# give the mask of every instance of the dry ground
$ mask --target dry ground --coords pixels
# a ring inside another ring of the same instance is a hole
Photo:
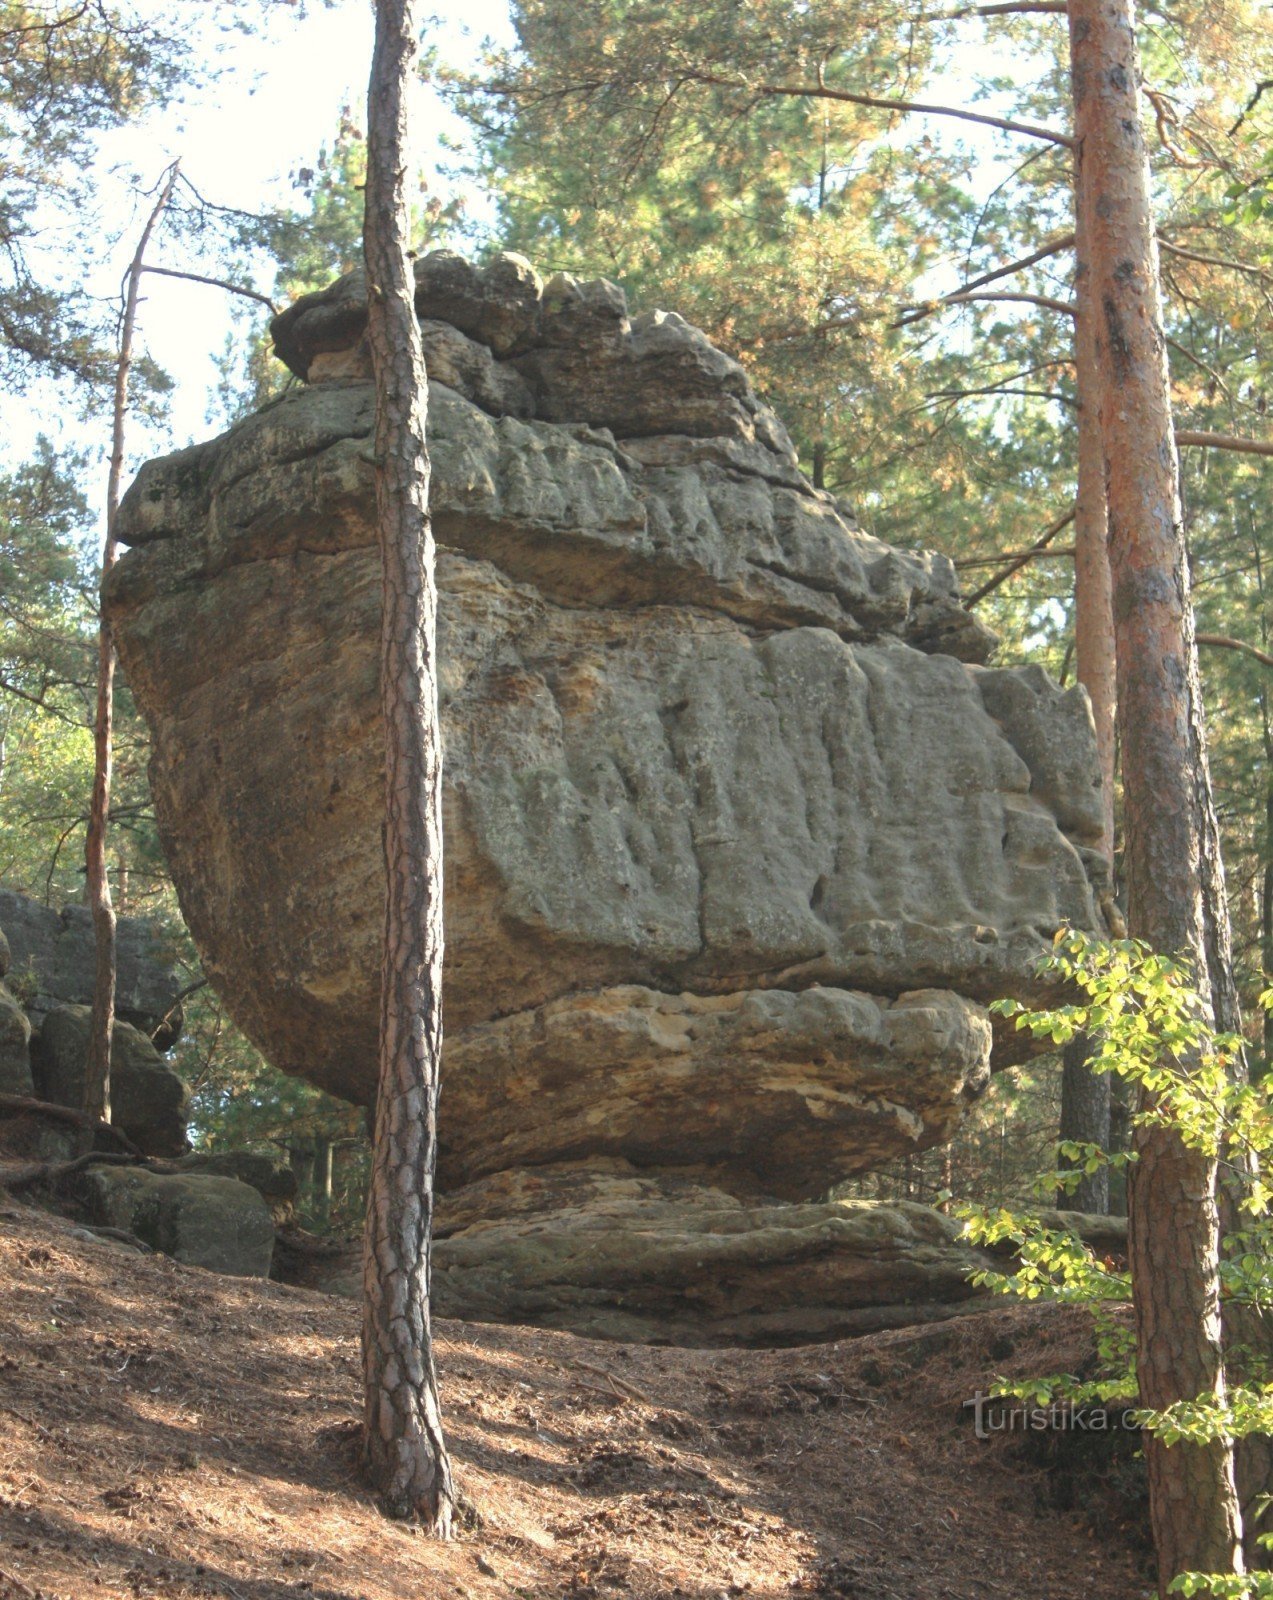
[[[1134,1469],[1099,1459],[1088,1477],[1051,1458],[1057,1440],[975,1440],[963,1401],[992,1375],[1074,1370],[1090,1352],[1083,1315],[1051,1308],[1011,1307],[934,1326],[793,1351],[709,1352],[600,1344],[553,1332],[446,1323],[439,1328],[443,1397],[459,1482],[477,1506],[477,1521],[446,1546],[381,1518],[354,1468],[351,1444],[359,1391],[356,1305],[302,1289],[220,1277],[88,1238],[64,1220],[0,1199],[0,1600],[216,1597],[220,1600],[494,1600],[498,1597],[845,1597],[854,1600],[1129,1600],[1146,1592],[1138,1511],[1118,1493]]]

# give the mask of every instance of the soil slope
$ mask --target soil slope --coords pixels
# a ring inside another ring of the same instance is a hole
[[[0,1217],[0,1600],[223,1597],[227,1600],[494,1600],[498,1597],[847,1597],[851,1600],[1128,1600],[1147,1591],[1136,1521],[1115,1492],[1127,1468],[1102,1465],[1084,1477],[1032,1439],[975,1440],[964,1401],[996,1373],[1021,1375],[1081,1367],[1091,1351],[1083,1317],[1053,1308],[1008,1308],[930,1327],[792,1351],[692,1351],[593,1343],[565,1334],[444,1322],[439,1329],[444,1402],[458,1478],[476,1510],[455,1543],[441,1546],[379,1516],[353,1465],[359,1386],[357,1307],[349,1302],[271,1283],[222,1278],[97,1240],[63,1220],[5,1202]]]

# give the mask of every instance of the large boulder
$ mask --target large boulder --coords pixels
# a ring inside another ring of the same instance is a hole
[[[189,1092],[182,1078],[165,1063],[147,1037],[124,1022],[116,1022],[112,1034],[111,1067],[111,1106],[113,1123],[147,1156],[178,1157],[186,1151]],[[46,1015],[41,1028],[39,1046],[41,1091],[45,1099],[71,1107],[83,1106],[91,1009],[86,1006],[57,1006]]]
[[[123,1230],[182,1262],[219,1273],[241,1276],[269,1276],[275,1233],[268,1206],[256,1189],[229,1177],[198,1174],[162,1175],[136,1167],[89,1168],[82,1183],[92,1222]]]
[[[981,666],[993,641],[960,603],[949,561],[874,540],[802,477],[788,437],[734,362],[675,316],[632,318],[613,284],[539,279],[518,257],[479,269],[442,253],[417,264],[417,305],[435,361],[429,415],[440,596],[439,655],[445,767],[448,1046],[439,1184],[446,1196],[480,1185],[492,1227],[506,1223],[500,1174],[623,1160],[652,1183],[699,1185],[659,1205],[816,1199],[844,1175],[948,1138],[994,1065],[1010,1059],[984,1010],[997,995],[1037,993],[1033,965],[1060,923],[1099,928],[1101,814],[1094,741],[1085,699],[1039,673]],[[275,1063],[353,1101],[374,1097],[383,880],[380,847],[383,747],[377,688],[380,597],[363,281],[357,273],[293,306],[274,326],[279,353],[309,382],[215,440],[145,466],[122,506],[118,532],[130,549],[109,577],[105,596],[131,686],[151,726],[156,813],[185,913],[210,975],[239,1023]]]
[[[244,1149],[196,1151],[181,1158],[179,1165],[182,1171],[231,1178],[254,1189],[262,1196],[276,1225],[284,1225],[292,1222],[298,1186],[297,1174],[286,1164],[267,1152]]]
[[[706,997],[627,986],[567,997],[459,1032],[446,1053],[445,1114],[440,1127],[439,1180],[444,1190],[526,1164],[618,1157],[642,1167],[694,1173],[735,1194],[814,1199],[832,1183],[888,1160],[902,1144],[932,1144],[954,1135],[965,1107],[987,1084],[991,1029],[983,1008],[941,989],[907,993],[895,1001],[831,987],[734,991]]]

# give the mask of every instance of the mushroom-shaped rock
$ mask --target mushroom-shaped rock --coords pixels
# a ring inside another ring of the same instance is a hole
[[[440,599],[439,660],[445,758],[447,1025],[439,1181],[445,1197],[478,1195],[492,1229],[514,1201],[503,1176],[555,1171],[624,1163],[668,1205],[812,1205],[845,1175],[948,1138],[992,1065],[987,1001],[1035,991],[1034,964],[1060,923],[1098,927],[1091,846],[1096,749],[1084,702],[1034,673],[978,670],[993,641],[960,603],[950,562],[869,537],[801,475],[789,439],[736,362],[675,315],[630,313],[614,284],[538,278],[516,257],[475,268],[448,254],[417,264],[417,308],[437,355],[428,411]],[[362,353],[366,290],[356,274],[288,310],[274,327],[279,352],[311,381],[213,441],[145,466],[122,506],[118,532],[130,549],[109,576],[105,597],[129,681],[153,732],[152,789],[168,858],[206,968],[237,1020],[277,1065],[362,1103],[374,1097],[383,880],[380,846],[383,744],[377,685],[380,594],[371,449],[374,403]]]

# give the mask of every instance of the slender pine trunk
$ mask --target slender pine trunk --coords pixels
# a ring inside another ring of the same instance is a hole
[[[110,1121],[111,1044],[114,1022],[116,978],[116,920],[108,875],[106,845],[112,783],[115,650],[111,626],[103,608],[99,607],[98,674],[94,734],[95,765],[86,842],[86,882],[95,935],[95,976],[86,1061],[84,1111],[97,1120]],[[107,490],[106,525],[101,574],[103,584],[117,557],[116,529],[124,458],[128,394],[141,279],[146,251],[158,221],[170,202],[179,172],[179,162],[173,162],[161,180],[159,194],[144,227],[126,275],[113,401],[112,441]]]
[[[1077,161],[1074,174],[1076,307],[1074,349],[1078,405],[1075,519],[1075,674],[1088,693],[1096,736],[1104,815],[1102,850],[1110,870],[1111,900],[1113,883],[1116,684],[1115,651],[1103,450],[1101,436],[1092,306],[1086,288],[1089,281],[1088,248],[1080,194],[1082,171]],[[1111,1081],[1108,1073],[1094,1074],[1088,1065],[1091,1042],[1085,1034],[1072,1041],[1063,1054],[1060,1138],[1110,1149],[1111,1119]],[[1104,1167],[1081,1177],[1076,1188],[1058,1193],[1058,1208],[1106,1215],[1110,1205],[1109,1169]]]
[[[435,554],[428,509],[429,462],[426,444],[427,385],[408,249],[408,96],[418,41],[412,0],[377,0],[375,46],[370,81],[364,239],[368,286],[368,330],[376,389],[376,504],[384,578],[381,650],[381,696],[386,758],[385,860],[387,887],[382,988],[379,1089],[365,1235],[363,1343],[366,1465],[389,1515],[418,1518],[441,1538],[450,1535],[454,1493],[442,1427],[430,1321],[430,1256],[442,1018],[443,903],[441,746],[437,696]]]

